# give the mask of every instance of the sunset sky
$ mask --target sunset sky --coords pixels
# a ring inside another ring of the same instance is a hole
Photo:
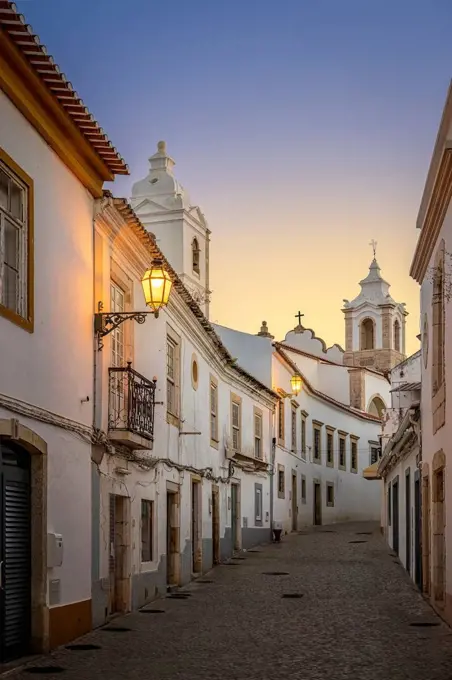
[[[376,238],[378,262],[396,300],[408,304],[407,352],[418,350],[419,289],[408,273],[417,237],[415,221],[451,73],[452,59],[452,2],[448,0],[279,0],[166,0],[19,0],[16,4],[132,169],[130,177],[119,179],[111,189],[118,195],[129,197],[132,183],[144,176],[158,140],[163,139],[176,162],[175,174],[205,214],[212,232],[211,263],[212,321],[255,333],[264,318],[278,340],[295,325],[295,312],[304,312],[304,322],[329,344],[344,343],[343,298],[352,299],[359,291],[358,281],[366,276],[372,256],[369,240]]]

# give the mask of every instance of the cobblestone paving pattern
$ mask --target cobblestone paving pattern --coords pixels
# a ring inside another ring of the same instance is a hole
[[[379,680],[452,680],[452,633],[417,592],[401,565],[395,561],[375,525],[361,524],[322,527],[284,537],[282,543],[259,547],[259,552],[246,552],[236,566],[219,566],[203,577],[215,583],[192,583],[181,590],[192,594],[187,600],[161,599],[146,607],[166,610],[164,614],[144,614],[137,612],[114,620],[110,625],[128,627],[130,631],[113,633],[98,629],[78,641],[102,646],[100,650],[78,652],[60,649],[37,663],[44,665],[55,664],[66,670],[54,677],[63,680],[242,680],[328,679]],[[28,680],[33,677],[24,667],[13,677]],[[440,625],[429,627],[411,627],[412,622],[432,622]],[[281,598],[286,593],[303,593],[303,598]],[[263,575],[269,571],[288,572],[288,575]],[[368,530],[372,535],[357,535]]]

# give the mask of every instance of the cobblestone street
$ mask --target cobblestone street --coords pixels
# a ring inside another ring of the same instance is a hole
[[[100,649],[84,651],[60,650],[32,665],[56,665],[65,670],[57,677],[78,680],[120,679],[159,680],[242,679],[328,678],[335,680],[344,678],[394,680],[398,679],[447,680],[452,677],[452,632],[434,614],[418,593],[401,566],[390,553],[375,525],[352,524],[320,528],[285,537],[281,544],[264,546],[246,554],[234,565],[219,566],[199,581],[182,589],[191,595],[186,599],[165,599],[154,602],[146,609],[165,611],[161,613],[136,613],[114,620],[109,627],[122,627],[125,631],[115,633],[100,628],[77,642],[98,645]],[[26,668],[19,671],[19,678],[31,678]],[[284,598],[283,594],[301,594],[302,598]],[[266,575],[265,572],[288,572],[284,575]],[[431,623],[428,627],[411,624]]]

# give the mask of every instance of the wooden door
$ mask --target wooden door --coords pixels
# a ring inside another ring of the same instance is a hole
[[[314,525],[322,525],[321,501],[321,488],[320,483],[314,482]]]
[[[392,522],[393,536],[392,547],[394,551],[399,555],[399,501],[398,486],[398,482],[393,482],[392,487]]]
[[[414,557],[415,579],[416,584],[421,590],[422,586],[422,554],[421,531],[421,487],[419,475],[419,471],[416,471],[416,474],[414,488]]]
[[[25,655],[30,651],[31,632],[31,495],[29,454],[19,447],[2,444],[0,440],[0,662],[13,660]]]
[[[405,554],[406,562],[406,570],[411,574],[411,541],[412,539],[411,532],[411,478],[410,471],[408,469],[405,477],[405,521],[406,537]]]
[[[297,482],[297,478],[296,474],[292,474],[292,530],[297,532],[298,516],[298,499]]]
[[[218,486],[212,486],[212,531],[213,553],[213,565],[219,564],[220,560],[220,523],[219,500],[219,490]]]
[[[231,533],[232,551],[236,550],[237,544],[237,485],[232,483],[231,488]]]

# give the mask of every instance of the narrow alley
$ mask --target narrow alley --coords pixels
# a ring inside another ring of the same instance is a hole
[[[75,644],[94,645],[94,649],[58,649],[50,657],[42,658],[19,671],[15,678],[28,678],[37,666],[57,666],[60,677],[68,680],[131,679],[161,680],[242,679],[331,678],[338,680],[344,678],[382,680],[446,680],[452,677],[452,632],[433,612],[417,591],[400,564],[390,553],[376,525],[359,523],[319,527],[285,537],[281,544],[266,545],[245,553],[231,565],[222,565],[180,591],[189,594],[185,599],[171,597],[155,601],[143,611],[116,619],[107,627],[93,631]]]

